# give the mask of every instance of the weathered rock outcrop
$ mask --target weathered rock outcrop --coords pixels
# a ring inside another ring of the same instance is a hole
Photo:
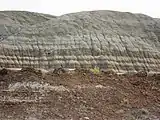
[[[6,11],[4,12],[0,12],[0,64],[2,67],[17,68],[28,66],[36,67],[37,68],[50,69],[61,66],[68,68],[81,67],[88,67],[97,66],[103,69],[112,69],[118,72],[132,71],[136,71],[143,70],[155,72],[160,72],[160,20],[152,18],[148,16],[141,14],[124,13],[120,12],[108,11],[100,11],[82,12],[63,15],[58,17],[49,15],[35,13],[25,12],[10,12]]]

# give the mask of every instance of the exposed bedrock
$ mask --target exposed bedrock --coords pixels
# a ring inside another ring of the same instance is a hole
[[[36,13],[27,12],[21,11],[2,11],[0,14],[0,63],[1,67],[14,68],[19,68],[29,66],[37,68],[50,69],[62,66],[66,68],[70,68],[81,67],[88,68],[92,67],[97,66],[102,69],[112,69],[118,72],[135,71],[144,70],[152,72],[160,72],[160,19],[154,18],[141,14],[124,13],[120,12],[110,11],[97,11],[83,12],[68,14],[60,16],[54,16]]]

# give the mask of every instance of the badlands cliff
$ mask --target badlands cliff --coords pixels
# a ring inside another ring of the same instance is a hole
[[[141,14],[136,14],[119,12],[111,11],[97,11],[83,12],[68,14],[60,16],[53,16],[44,14],[34,13],[22,11],[0,11],[0,66],[10,68],[19,68],[29,66],[37,68],[50,69],[62,66],[66,68],[73,68],[77,67],[88,68],[92,67],[97,66],[102,69],[112,69],[118,72],[135,71],[144,70],[152,72],[160,72],[160,19],[154,18]]]

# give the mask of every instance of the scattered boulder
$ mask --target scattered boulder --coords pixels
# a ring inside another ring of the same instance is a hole
[[[58,74],[59,75],[63,73],[66,73],[65,69],[61,68],[57,68],[53,70],[53,74]]]
[[[137,77],[147,77],[147,72],[145,71],[138,71],[136,74]]]
[[[8,70],[4,68],[1,70],[0,71],[0,75],[2,75],[3,76],[8,74]]]

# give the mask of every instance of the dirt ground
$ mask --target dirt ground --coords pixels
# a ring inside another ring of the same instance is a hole
[[[156,75],[148,76],[144,74],[124,75],[117,75],[112,72],[103,72],[98,74],[94,74],[86,70],[79,70],[67,72],[62,70],[62,71],[51,71],[45,74],[40,71],[30,68],[26,68],[19,71],[12,71],[4,69],[0,71],[0,120],[160,120],[160,75]]]

